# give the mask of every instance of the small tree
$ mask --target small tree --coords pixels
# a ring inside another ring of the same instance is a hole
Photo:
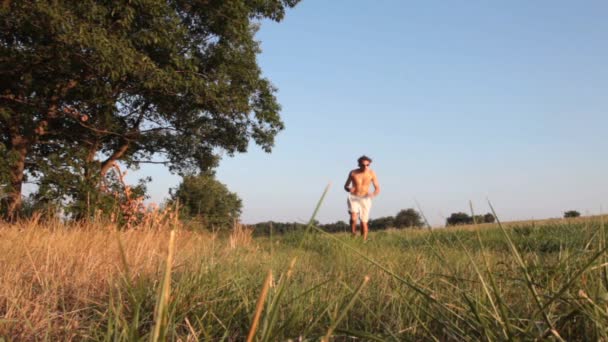
[[[172,190],[172,198],[169,204],[174,204],[179,199],[182,215],[200,221],[204,227],[225,229],[232,227],[234,221],[238,219],[240,215],[242,207],[242,202],[236,193],[231,193],[224,184],[216,180],[213,174],[207,173],[197,175],[185,176],[182,182],[176,189]]]
[[[446,226],[451,226],[469,224],[473,223],[473,218],[465,213],[461,212],[457,212],[459,213],[452,213],[451,216],[446,219]]]
[[[580,212],[579,212],[575,210],[569,210],[564,213],[564,218],[575,218],[580,216],[581,215]]]
[[[495,218],[493,214],[489,213],[485,214],[483,217],[483,222],[488,223],[493,223],[495,222]]]
[[[410,228],[414,227],[419,228],[423,226],[421,215],[415,210],[411,208],[399,211],[395,218],[395,228]]]

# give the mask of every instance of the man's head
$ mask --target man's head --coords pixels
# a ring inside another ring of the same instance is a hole
[[[365,169],[370,166],[371,162],[372,162],[371,158],[368,157],[364,155],[359,158],[358,159],[358,165],[360,169]]]

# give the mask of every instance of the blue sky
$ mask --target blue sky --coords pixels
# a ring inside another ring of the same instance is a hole
[[[571,208],[590,215],[608,209],[608,141],[605,137],[608,120],[608,2],[602,1],[468,1],[456,2],[434,1],[336,1],[304,0],[279,23],[264,22],[258,35],[263,51],[258,60],[265,74],[277,88],[286,129],[278,135],[273,153],[267,154],[252,144],[248,153],[223,159],[217,171],[217,178],[243,199],[243,222],[252,223],[263,221],[307,221],[326,184],[333,184],[317,218],[323,223],[347,219],[345,192],[341,190],[349,170],[356,168],[356,159],[363,154],[370,155],[383,192],[374,202],[371,217],[394,215],[401,209],[415,207],[416,200],[431,223],[440,226],[452,212],[467,211],[469,199],[480,214],[488,212],[487,198],[492,202],[502,220],[558,217]],[[130,174],[132,179],[150,175],[154,181],[148,186],[153,201],[161,201],[180,180],[159,166],[148,166]]]

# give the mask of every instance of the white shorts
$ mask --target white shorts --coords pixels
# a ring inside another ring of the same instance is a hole
[[[349,194],[347,199],[348,209],[350,213],[355,213],[359,215],[361,222],[368,222],[370,209],[371,209],[372,205],[371,197],[367,196],[360,196]]]

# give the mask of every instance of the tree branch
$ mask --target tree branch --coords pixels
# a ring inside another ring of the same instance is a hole
[[[150,164],[161,164],[165,165],[170,163],[170,161],[156,161],[138,160],[134,160],[133,163]]]

